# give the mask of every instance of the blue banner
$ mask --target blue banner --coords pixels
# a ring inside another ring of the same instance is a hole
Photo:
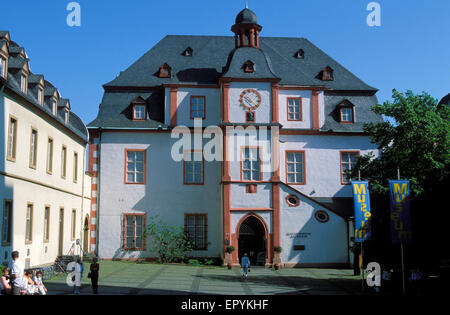
[[[363,242],[370,239],[371,235],[370,221],[371,217],[370,203],[370,199],[368,185],[367,181],[351,181],[352,188],[354,201],[355,221],[355,225],[354,242]]]
[[[391,228],[391,239],[393,243],[410,243],[412,239],[412,235],[410,213],[410,185],[409,180],[390,180],[389,183],[390,192]]]

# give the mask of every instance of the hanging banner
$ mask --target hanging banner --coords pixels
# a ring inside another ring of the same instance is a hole
[[[354,242],[363,242],[370,239],[371,235],[370,220],[371,216],[370,203],[370,199],[368,185],[367,181],[351,181],[352,188],[354,201],[355,221],[355,227]]]
[[[412,239],[411,221],[410,214],[410,185],[409,180],[389,180],[390,195],[391,225],[391,239],[393,243],[410,243]]]

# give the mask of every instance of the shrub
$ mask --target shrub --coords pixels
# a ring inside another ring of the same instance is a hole
[[[282,247],[280,246],[275,246],[274,248],[274,252],[279,253],[283,252],[282,251]]]
[[[227,246],[226,248],[226,252],[230,254],[236,249],[232,246]]]
[[[149,223],[146,228],[145,235],[151,237],[151,250],[155,251],[158,255],[157,261],[160,263],[167,263],[183,261],[187,258],[188,254],[193,250],[187,234],[181,227],[171,226],[162,221],[156,216],[152,216]]]

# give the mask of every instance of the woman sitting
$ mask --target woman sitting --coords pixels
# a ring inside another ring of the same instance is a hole
[[[10,294],[12,289],[10,283],[9,279],[10,277],[10,270],[9,268],[5,268],[3,271],[3,275],[1,276],[0,283],[0,295],[5,294]]]

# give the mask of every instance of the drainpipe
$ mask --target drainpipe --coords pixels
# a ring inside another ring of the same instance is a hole
[[[96,220],[96,253],[98,257],[99,255],[99,228],[100,208],[100,192],[101,184],[100,175],[101,155],[101,145],[102,133],[102,129],[103,128],[99,127],[99,142],[97,148],[97,160],[98,158],[97,165],[97,199]]]

